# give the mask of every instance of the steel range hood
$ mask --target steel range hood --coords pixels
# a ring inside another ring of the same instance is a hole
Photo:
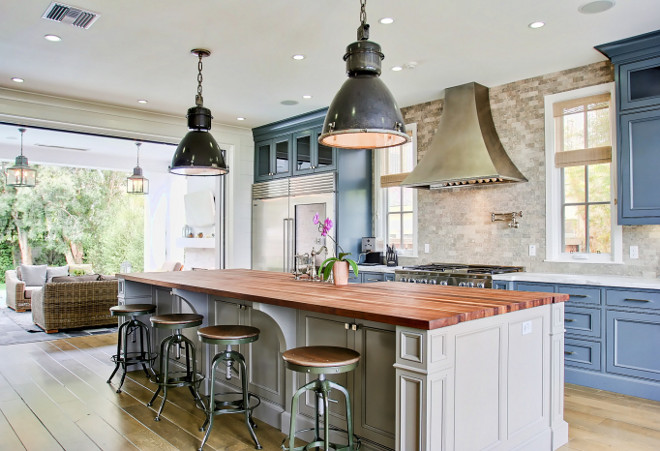
[[[472,82],[446,89],[444,106],[437,132],[423,158],[409,175],[402,181],[401,186],[430,189],[438,189],[462,187],[489,186],[506,183],[528,181],[508,157],[500,141],[493,122],[490,106],[488,87]]]

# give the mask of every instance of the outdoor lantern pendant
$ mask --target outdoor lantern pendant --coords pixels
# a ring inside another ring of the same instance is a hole
[[[140,147],[142,143],[136,141],[137,151],[137,165],[133,170],[133,174],[127,178],[127,193],[132,194],[148,194],[149,190],[149,180],[143,176],[143,172],[139,165],[139,153]]]
[[[202,87],[202,58],[210,55],[210,51],[203,49],[194,49],[190,52],[198,56],[198,84],[194,107],[188,109],[187,118],[189,131],[180,142],[173,156],[169,172],[180,175],[211,176],[224,175],[230,171],[224,160],[223,152],[216,141],[210,133],[212,116],[211,111],[203,106]]]
[[[384,56],[379,45],[369,40],[369,26],[366,22],[366,0],[361,0],[360,26],[357,32],[357,41],[350,44],[344,57],[349,78],[344,83],[334,98],[327,112],[319,142],[325,146],[352,149],[363,149],[384,148],[400,145],[411,141],[406,132],[402,115],[393,96],[379,76],[381,72],[381,62]]]
[[[8,168],[5,172],[7,186],[22,187],[34,187],[36,184],[36,170],[29,167],[27,158],[23,156],[23,135],[26,129],[22,128],[18,129],[21,134],[20,155],[15,158],[15,165]]]

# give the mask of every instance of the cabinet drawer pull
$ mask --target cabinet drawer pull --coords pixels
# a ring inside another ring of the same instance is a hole
[[[588,295],[580,294],[571,294],[568,296],[572,297],[581,298],[585,298],[589,297]]]
[[[650,300],[644,299],[626,298],[625,297],[624,301],[637,302],[651,302]]]
[[[376,282],[381,281],[380,279],[376,278],[368,278],[367,281],[370,282]]]
[[[568,322],[573,322],[576,320],[572,319],[566,319],[563,321]]]
[[[564,351],[564,354],[567,355],[574,355],[575,353],[576,352],[568,351]]]

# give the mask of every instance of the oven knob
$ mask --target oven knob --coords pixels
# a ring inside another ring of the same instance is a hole
[[[428,282],[428,283],[432,285],[438,284],[436,283],[438,282],[434,279],[433,279]]]
[[[402,277],[398,280],[401,282],[407,282],[407,278],[406,277]]]
[[[447,284],[448,286],[448,282],[445,280],[441,281],[440,280],[440,285],[446,286]]]
[[[477,285],[478,288],[485,288],[485,283],[483,282],[478,282]]]
[[[418,282],[417,279],[411,278],[409,280],[410,283],[416,283]]]
[[[467,283],[468,288],[469,287],[473,287],[475,286],[474,282],[471,281]]]
[[[461,287],[465,287],[466,285],[466,283],[464,282],[459,282],[458,286]]]

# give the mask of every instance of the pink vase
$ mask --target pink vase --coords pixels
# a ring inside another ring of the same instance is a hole
[[[346,261],[336,261],[333,265],[333,280],[335,286],[341,286],[348,285],[349,263]]]

